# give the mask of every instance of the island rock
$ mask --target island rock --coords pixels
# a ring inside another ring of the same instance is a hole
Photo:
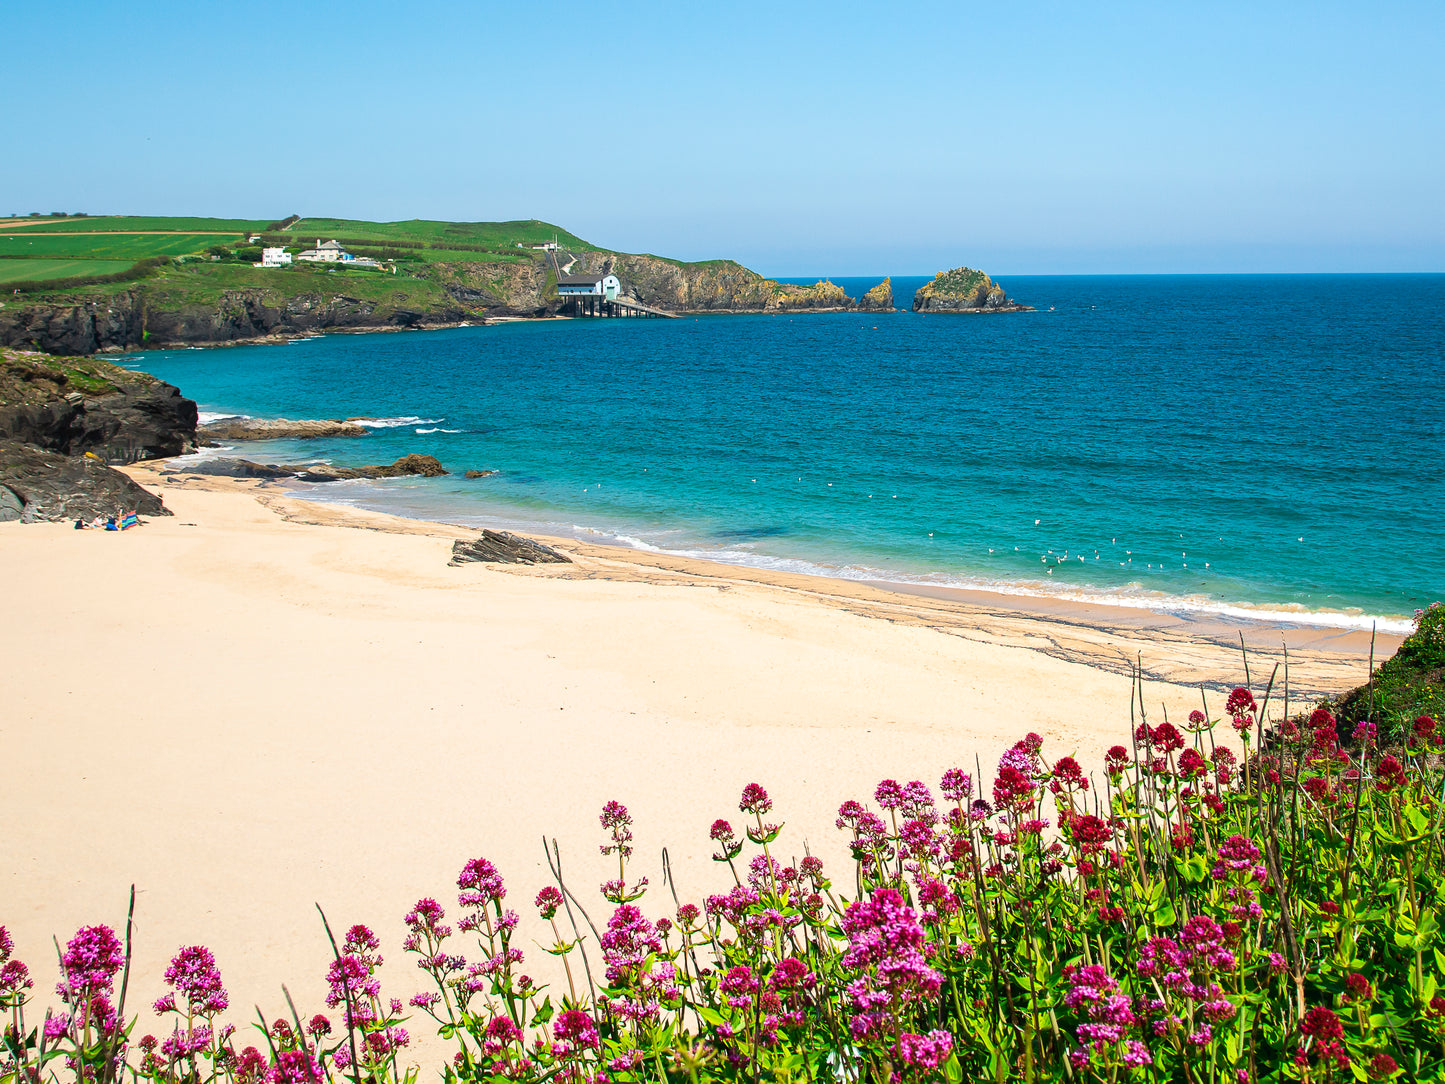
[[[868,291],[858,302],[858,309],[868,311],[894,311],[894,305],[891,276]]]
[[[968,313],[1033,311],[1033,307],[1021,304],[1007,297],[1003,288],[982,271],[964,267],[939,273],[914,294],[912,311],[928,313]]]

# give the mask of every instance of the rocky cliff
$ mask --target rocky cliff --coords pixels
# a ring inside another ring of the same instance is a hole
[[[71,456],[91,452],[106,460],[129,462],[139,459],[180,455],[195,448],[196,403],[181,396],[177,388],[144,373],[129,371],[97,358],[61,357],[0,348],[0,438],[23,442],[48,451]]]
[[[216,344],[332,330],[371,330],[457,323],[474,314],[457,305],[427,303],[410,307],[403,289],[385,302],[322,292],[286,296],[264,289],[222,291],[216,300],[205,303],[176,303],[144,284],[109,296],[45,297],[33,301],[9,300],[0,307],[0,345],[71,355],[177,345]]]
[[[964,313],[1033,311],[1033,307],[1021,304],[1007,297],[1001,285],[993,282],[985,272],[965,267],[937,273],[934,279],[916,291],[912,305],[912,311],[930,313]]]
[[[675,312],[772,312],[852,309],[857,303],[840,288],[826,279],[812,285],[785,284],[766,278],[732,261],[720,260],[701,263],[683,263],[654,256],[594,251],[560,254],[559,266],[570,274],[617,274],[624,295],[652,307]],[[556,273],[548,259],[514,263],[435,263],[425,273],[461,305],[483,306],[490,315],[545,316],[556,312],[563,305],[555,290]]]

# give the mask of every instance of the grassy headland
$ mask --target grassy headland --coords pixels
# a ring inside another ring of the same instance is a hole
[[[502,316],[555,315],[564,303],[555,290],[558,273],[616,273],[622,281],[624,294],[651,307],[676,311],[784,311],[853,309],[858,303],[829,281],[807,286],[779,283],[730,260],[687,261],[607,250],[544,221],[454,222],[423,220],[388,222],[292,216],[272,222],[226,219],[102,216],[25,220],[0,227],[0,279],[9,293],[0,303],[0,343],[62,353],[180,344],[228,342],[324,330],[435,326]],[[319,241],[333,240],[370,264],[349,261],[256,268],[265,247],[281,247],[294,257]]]

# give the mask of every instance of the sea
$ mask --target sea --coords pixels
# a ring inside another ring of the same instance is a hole
[[[412,451],[437,456],[451,476],[293,486],[299,496],[422,519],[556,535],[747,566],[873,582],[959,588],[1129,606],[1163,613],[1408,632],[1415,611],[1445,597],[1442,437],[1445,433],[1445,275],[1014,276],[1002,280],[1008,294],[1038,311],[992,315],[814,314],[524,321],[443,330],[314,337],[285,344],[143,352],[122,360],[179,386],[209,417],[364,418],[366,437],[253,443],[199,452],[271,462],[386,463]],[[894,277],[895,301],[906,309],[923,278]],[[882,277],[833,279],[856,297]],[[466,480],[467,469],[499,472]]]

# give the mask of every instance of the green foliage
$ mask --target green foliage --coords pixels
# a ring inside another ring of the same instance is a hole
[[[936,296],[952,296],[965,297],[973,295],[982,288],[985,293],[992,284],[988,275],[981,271],[965,267],[939,272],[924,288]]]
[[[1438,716],[1445,711],[1445,607],[1438,602],[1416,614],[1416,629],[1401,645],[1395,655],[1376,668],[1370,683],[1343,697],[1338,706],[1342,718],[1352,723],[1367,719],[1375,722],[1386,740],[1403,741],[1410,735],[1412,721],[1421,714]]]

